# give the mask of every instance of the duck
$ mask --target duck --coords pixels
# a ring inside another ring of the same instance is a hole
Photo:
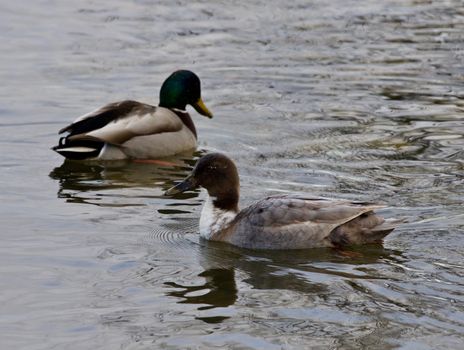
[[[238,171],[233,161],[222,153],[211,153],[200,158],[189,175],[182,181],[166,191],[165,195],[170,196],[201,187],[206,189],[207,197],[202,209],[199,224],[200,237],[207,240],[225,242],[242,248],[255,249],[302,249],[326,247],[338,248],[349,245],[357,245],[381,242],[383,238],[396,228],[398,220],[386,219],[373,212],[386,206],[371,203],[313,197],[302,194],[277,195],[264,198],[241,210],[238,208],[240,185]]]
[[[170,156],[197,148],[197,134],[195,126],[189,114],[186,110],[186,105],[190,105],[200,114],[209,118],[214,117],[201,99],[201,83],[199,77],[190,70],[179,70],[172,73],[164,82],[161,87],[159,97],[159,105],[155,106],[131,100],[126,100],[107,104],[78,118],[74,122],[59,130],[59,134],[66,133],[52,149],[67,159],[76,160],[111,160],[134,159],[151,159]]]

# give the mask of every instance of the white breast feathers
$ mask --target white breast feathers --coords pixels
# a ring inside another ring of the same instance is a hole
[[[201,212],[200,223],[200,235],[201,237],[209,240],[216,233],[220,231],[230,223],[234,219],[237,214],[235,211],[229,211],[218,208],[214,206],[214,198],[209,196],[208,197]]]

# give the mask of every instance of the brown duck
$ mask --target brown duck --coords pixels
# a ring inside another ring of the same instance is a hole
[[[207,190],[208,198],[202,210],[200,221],[200,237],[210,240],[226,242],[241,247],[255,249],[301,249],[319,247],[332,247],[379,242],[394,229],[399,221],[386,220],[373,212],[385,206],[366,203],[324,199],[293,195],[284,195],[267,197],[242,210],[238,209],[239,193],[239,178],[236,166],[229,158],[222,154],[212,153],[203,157],[198,161],[191,174],[183,181],[167,191],[167,195],[183,192],[201,186]]]

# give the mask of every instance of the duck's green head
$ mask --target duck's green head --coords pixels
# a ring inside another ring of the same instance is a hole
[[[160,101],[159,106],[169,108],[175,108],[185,110],[187,104],[190,104],[199,113],[212,119],[212,114],[204,104],[201,98],[201,85],[200,80],[197,75],[190,71],[186,70],[180,70],[171,74],[164,82],[160,91]]]

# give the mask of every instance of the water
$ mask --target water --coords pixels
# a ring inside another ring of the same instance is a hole
[[[273,0],[248,3],[228,1],[161,1],[63,2],[44,0],[0,4],[0,62],[1,224],[0,267],[1,349],[146,349],[150,348],[189,349],[461,349],[464,341],[464,216],[462,208],[464,181],[463,67],[464,13],[461,1],[374,1],[288,2]],[[243,206],[267,194],[305,192],[321,196],[384,202],[390,207],[382,211],[386,216],[406,218],[407,222],[385,239],[384,244],[336,251],[323,249],[299,252],[255,252],[199,241],[196,227],[204,194],[197,192],[173,199],[162,197],[163,191],[187,174],[201,152],[224,151],[237,162],[241,176]],[[83,165],[68,163],[48,149],[57,142],[57,131],[74,118],[104,103],[129,98],[156,104],[160,84],[173,70],[189,67],[202,78],[204,101],[216,116],[211,121],[192,112],[200,137],[199,152],[172,158],[176,168],[133,163]]]

